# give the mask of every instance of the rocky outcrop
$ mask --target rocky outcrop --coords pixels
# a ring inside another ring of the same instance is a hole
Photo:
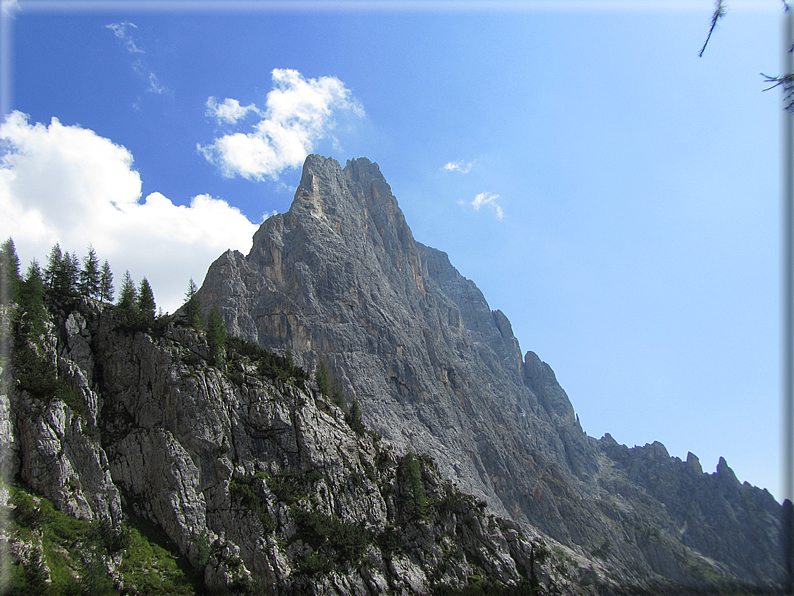
[[[276,594],[425,594],[442,587],[464,587],[472,583],[533,588],[542,593],[595,593],[594,573],[575,552],[560,547],[552,554],[551,543],[485,511],[485,503],[458,490],[439,474],[431,457],[397,452],[375,433],[349,425],[344,411],[321,395],[302,369],[242,341],[228,344],[223,363],[213,365],[205,336],[166,317],[149,329],[130,329],[114,307],[82,299],[54,311],[39,357],[57,359],[57,377],[75,392],[68,397],[24,391],[12,375],[8,384],[12,415],[10,441],[16,444],[18,480],[25,489],[49,499],[70,516],[112,524],[142,518],[154,523],[202,576],[204,589],[214,594],[262,592]],[[48,577],[46,553],[37,541],[19,537],[2,535],[18,563]],[[105,559],[118,587],[124,584],[122,553]],[[137,587],[127,584],[123,593],[137,593]]]
[[[21,477],[30,488],[49,497],[59,509],[77,518],[90,519],[99,518],[115,523],[121,520],[121,509],[118,491],[111,478],[108,459],[99,442],[100,437],[96,425],[101,400],[92,387],[93,357],[88,343],[90,339],[83,316],[76,312],[66,318],[61,329],[49,327],[46,340],[43,345],[41,357],[52,361],[61,376],[70,380],[70,392],[82,415],[78,414],[61,399],[43,400],[25,392],[11,391],[9,403],[11,415],[12,436],[8,440],[9,446],[16,452],[11,471],[18,470]]]
[[[416,242],[378,166],[365,159],[350,160],[343,170],[335,160],[309,155],[290,211],[266,220],[255,234],[251,253],[226,252],[211,266],[199,294],[206,308],[218,305],[230,332],[277,351],[289,347],[297,360],[311,371],[322,358],[349,395],[359,399],[365,422],[402,453],[410,449],[433,455],[442,475],[489,504],[491,511],[511,519],[528,531],[539,530],[602,565],[604,574],[640,586],[663,578],[701,589],[713,574],[764,586],[780,577],[779,559],[775,558],[779,507],[746,508],[747,503],[768,502],[752,487],[746,500],[726,498],[721,491],[733,491],[730,485],[691,497],[701,511],[714,510],[712,499],[725,500],[723,535],[737,542],[734,551],[708,549],[707,518],[674,516],[668,509],[668,497],[643,484],[617,457],[616,451],[585,435],[551,368],[530,351],[524,359],[505,314],[492,311],[476,286],[457,272],[444,253]],[[769,559],[734,556],[753,546],[755,539],[764,539]]]

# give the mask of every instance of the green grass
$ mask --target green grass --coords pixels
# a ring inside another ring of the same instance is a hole
[[[168,551],[159,545],[150,541],[136,529],[132,528],[130,532],[130,547],[125,551],[120,569],[125,581],[125,585],[134,585],[141,594],[150,595],[166,595],[184,596],[196,594],[194,588],[190,580],[178,565],[178,557]]]
[[[15,538],[32,545],[34,554],[25,562],[15,558],[11,563],[7,585],[0,586],[0,594],[39,595],[76,595],[88,594],[100,596],[117,593],[103,560],[108,554],[122,553],[120,571],[126,588],[135,586],[141,595],[184,596],[196,594],[196,587],[184,569],[180,568],[179,557],[146,536],[146,532],[125,524],[115,528],[106,522],[75,519],[56,510],[48,499],[34,496],[23,488],[10,486],[11,499],[15,507],[10,516],[10,528]],[[43,569],[43,562],[50,570],[50,585],[45,583],[46,573]]]

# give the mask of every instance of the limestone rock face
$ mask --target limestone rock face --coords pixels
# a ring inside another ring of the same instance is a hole
[[[537,463],[516,462],[518,454],[539,453],[566,472],[572,471],[570,452],[576,461],[594,461],[595,446],[577,427],[570,403],[533,354],[525,367],[508,320],[501,312],[492,312],[478,288],[454,269],[445,254],[415,241],[378,166],[364,159],[351,161],[343,171],[334,160],[309,156],[290,212],[269,218],[256,233],[250,255],[228,252],[211,266],[199,294],[205,305],[218,304],[231,332],[275,350],[289,347],[298,360],[311,369],[321,357],[346,390],[361,402],[365,421],[400,449],[433,453],[443,472],[467,490],[487,500],[495,511],[524,514],[516,499],[531,490],[537,479]],[[536,378],[539,385],[535,391],[525,383]],[[575,471],[585,474],[588,467],[582,462]]]
[[[378,166],[365,159],[350,160],[343,169],[335,160],[309,155],[290,210],[267,219],[255,234],[249,255],[227,251],[211,266],[199,294],[206,309],[217,304],[230,332],[274,350],[289,348],[297,361],[312,371],[321,358],[349,396],[359,400],[364,420],[401,453],[409,449],[434,456],[442,475],[489,504],[491,511],[514,520],[526,530],[537,529],[567,545],[640,583],[649,573],[698,586],[703,561],[699,549],[723,562],[722,573],[751,582],[776,581],[781,570],[774,555],[780,514],[774,507],[737,513],[747,502],[728,498],[722,523],[693,513],[688,517],[669,510],[670,491],[650,489],[613,446],[606,448],[582,431],[570,402],[550,367],[530,351],[523,357],[506,315],[491,309],[474,283],[461,276],[444,253],[416,242]],[[707,546],[712,529],[729,539],[744,535],[737,527],[761,522],[763,529],[737,541],[736,551],[750,547],[756,538],[766,540],[767,565],[759,558],[743,558]],[[688,503],[703,510],[735,489],[727,479],[717,492],[697,493]],[[748,488],[749,502],[764,501],[757,489]]]
[[[76,401],[85,415],[81,416],[60,400],[42,401],[22,392],[11,391],[8,397],[12,437],[9,441],[17,457],[10,465],[12,473],[18,472],[30,487],[51,499],[63,511],[84,520],[101,519],[114,523],[120,521],[122,512],[118,491],[112,480],[107,455],[100,443],[96,425],[100,399],[89,382],[93,369],[93,357],[86,342],[89,334],[85,326],[85,319],[75,312],[61,329],[50,327],[43,357],[54,361],[61,376],[71,380]]]
[[[196,570],[209,594],[271,593],[284,595],[359,594],[426,594],[441,586],[461,588],[482,574],[497,585],[523,585],[545,594],[597,594],[589,575],[579,568],[572,553],[550,553],[550,543],[486,512],[484,503],[459,491],[439,474],[431,457],[398,454],[373,433],[350,427],[341,408],[329,402],[305,376],[267,377],[262,371],[262,351],[239,343],[227,346],[223,363],[213,364],[204,334],[164,319],[153,329],[129,329],[113,306],[100,307],[85,298],[50,317],[48,335],[42,342],[47,357],[58,357],[58,378],[69,385],[79,398],[68,402],[57,395],[32,395],[13,378],[7,378],[13,417],[4,441],[17,446],[12,453],[20,484],[52,500],[58,509],[73,516],[116,524],[133,516],[154,523]],[[24,563],[35,543],[11,536],[13,556]]]

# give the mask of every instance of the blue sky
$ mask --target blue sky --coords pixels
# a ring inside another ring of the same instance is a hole
[[[83,257],[90,241],[119,279],[128,268],[134,279],[149,278],[158,304],[170,312],[180,304],[190,276],[200,282],[210,262],[229,247],[248,252],[251,234],[267,214],[288,210],[307,151],[345,160],[363,155],[379,164],[418,240],[447,252],[460,273],[476,282],[491,305],[507,314],[523,350],[533,350],[554,369],[589,435],[600,437],[606,432],[629,446],[660,440],[678,458],[692,451],[710,473],[723,455],[740,478],[780,494],[780,93],[766,92],[760,72],[779,74],[783,6],[778,1],[731,2],[703,58],[697,57],[710,23],[712,2],[513,2],[491,11],[482,3],[349,3],[289,5],[248,2],[228,10],[176,3],[47,3],[19,0],[3,47],[6,71],[0,176],[0,236],[13,236],[24,264],[34,257],[43,262],[54,241]]]

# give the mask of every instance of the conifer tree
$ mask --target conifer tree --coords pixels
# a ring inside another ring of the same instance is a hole
[[[285,351],[286,366],[290,371],[295,367],[295,363],[292,351],[288,346]]]
[[[59,244],[57,241],[49,253],[47,265],[43,272],[43,280],[47,288],[51,291],[57,291],[56,286],[61,283],[63,276],[63,255]]]
[[[88,246],[88,253],[83,262],[83,266],[80,272],[79,290],[81,294],[91,298],[98,298],[100,294],[100,275],[99,262],[93,247],[90,243]]]
[[[36,338],[44,332],[44,326],[43,322],[46,314],[44,302],[45,287],[41,270],[37,261],[33,259],[29,266],[24,281],[20,282],[16,320],[19,322],[21,334],[25,337]]]
[[[332,401],[336,405],[341,408],[344,406],[344,397],[342,388],[340,383],[335,377],[331,384],[330,397]]]
[[[124,274],[118,303],[118,307],[121,317],[121,321],[122,325],[134,325],[137,321],[138,309],[137,290],[128,270]]]
[[[65,252],[62,265],[63,269],[62,291],[60,295],[69,296],[77,295],[80,270],[80,263],[79,259],[76,255]]]
[[[224,323],[217,305],[213,305],[208,317],[208,322],[207,337],[211,358],[214,364],[219,364],[223,361],[224,347],[226,340],[226,333]]]
[[[401,477],[402,481],[408,490],[411,498],[410,502],[413,506],[413,513],[416,518],[424,518],[427,512],[427,500],[423,484],[420,464],[415,455],[409,451],[403,458],[398,469],[398,473]]]
[[[138,309],[145,325],[149,325],[154,321],[156,310],[156,305],[155,303],[152,289],[146,277],[145,276],[141,282],[138,294]]]
[[[21,282],[20,273],[20,264],[12,238],[10,236],[0,247],[0,304],[6,304],[17,299],[17,293]]]
[[[196,329],[200,329],[203,325],[203,322],[201,312],[201,302],[197,294],[198,289],[192,277],[189,279],[189,286],[185,296],[186,300],[183,306],[184,310],[184,314],[188,324],[192,326]]]
[[[71,255],[69,252],[63,253],[58,242],[52,248],[48,258],[48,264],[44,271],[44,278],[45,284],[51,295],[58,297],[68,297],[73,296],[77,293],[80,267],[79,258],[75,255]]]
[[[113,277],[110,267],[107,260],[105,260],[101,270],[99,289],[99,300],[106,302],[112,302],[114,294]]]
[[[349,426],[359,435],[365,435],[366,429],[362,421],[359,403],[357,399],[353,399],[348,414],[344,417]]]
[[[328,396],[330,387],[329,374],[327,366],[323,360],[321,359],[318,363],[315,373],[315,381],[322,396]]]

